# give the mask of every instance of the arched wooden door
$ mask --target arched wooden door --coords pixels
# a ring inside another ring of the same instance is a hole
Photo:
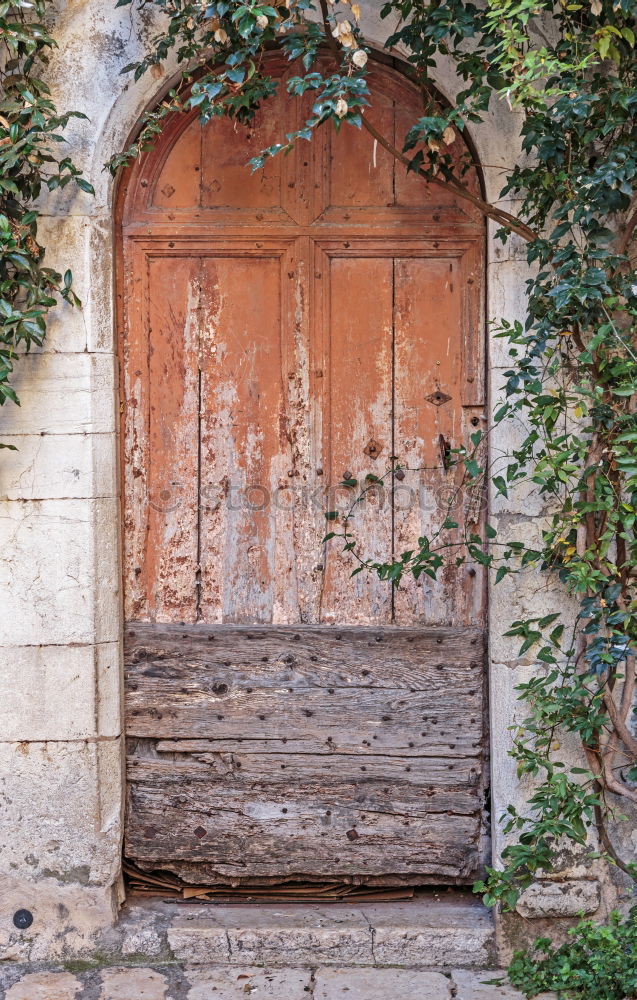
[[[249,175],[246,160],[290,131],[303,110],[283,92],[260,112],[248,132],[223,119],[201,127],[196,117],[173,119],[158,146],[129,172],[119,198],[120,267],[128,766],[126,855],[143,869],[170,869],[187,881],[203,884],[326,878],[379,884],[468,881],[481,868],[484,789],[483,627],[485,582],[479,567],[448,567],[439,582],[409,580],[397,590],[365,574],[349,578],[354,564],[338,545],[323,545],[325,510],[347,503],[341,479],[386,471],[394,459],[415,469],[359,506],[354,526],[367,554],[383,559],[411,547],[440,520],[456,486],[444,466],[444,449],[460,445],[483,419],[483,224],[464,200],[405,173],[364,131],[324,128],[313,142]],[[393,68],[378,66],[372,71],[372,121],[399,144],[419,110],[418,90]],[[461,497],[453,511],[477,519],[475,498]]]

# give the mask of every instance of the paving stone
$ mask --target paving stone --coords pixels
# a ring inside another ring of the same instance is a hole
[[[130,967],[104,970],[102,974],[102,988],[98,1000],[166,1000],[167,980],[163,975],[154,970],[145,968]]]
[[[396,969],[358,968],[360,969],[319,969],[315,978],[314,1000],[451,1000],[451,984],[449,979],[440,974],[427,971]]]
[[[499,970],[472,971],[464,970],[454,970],[451,974],[451,979],[456,989],[455,1000],[524,1000],[524,995],[509,984],[506,971]],[[543,993],[534,1000],[556,1000],[556,995],[552,993]],[[490,985],[490,981],[504,979],[504,984],[500,986]]]
[[[506,971],[496,971],[490,970],[484,971],[454,970],[451,975],[452,980],[456,988],[456,995],[455,1000],[523,1000],[523,995],[508,984]],[[486,985],[485,983],[493,980],[504,979],[504,986]]]
[[[75,976],[65,972],[40,972],[28,974],[8,989],[5,1000],[75,1000],[82,988],[82,984]]]
[[[232,967],[202,970],[196,968],[185,971],[191,985],[186,1000],[244,1000],[252,995],[256,1000],[307,1000],[311,987],[311,971],[298,969],[278,970]]]

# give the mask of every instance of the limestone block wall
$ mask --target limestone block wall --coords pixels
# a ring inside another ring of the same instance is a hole
[[[175,69],[148,75],[136,84],[119,70],[140,55],[153,25],[132,7],[115,9],[115,0],[58,0],[54,28],[59,47],[50,67],[50,80],[59,109],[83,110],[90,121],[73,121],[69,130],[72,153],[96,189],[95,198],[68,190],[46,197],[41,232],[50,265],[72,268],[82,310],[61,306],[52,317],[45,346],[16,365],[21,409],[7,404],[0,412],[0,437],[19,451],[0,451],[0,670],[3,694],[0,703],[0,954],[6,959],[44,958],[88,949],[97,931],[115,920],[121,896],[122,761],[121,630],[117,429],[118,408],[113,297],[113,182],[102,166],[111,154],[122,149],[145,107],[153,103]],[[527,676],[532,664],[516,659],[517,643],[499,638],[506,623],[529,607],[554,610],[564,599],[557,590],[545,591],[534,572],[501,585],[491,594],[491,710],[492,806],[495,855],[505,844],[498,819],[509,800],[522,806],[526,789],[520,786],[507,751],[510,743],[509,725],[524,711],[516,704],[515,685]],[[488,242],[488,316],[512,319],[524,316],[525,251],[515,239],[503,249],[490,228]],[[518,157],[518,122],[507,109],[495,108],[491,121],[473,135],[481,161],[495,166],[484,170],[488,198],[497,200],[504,169]],[[537,498],[523,490],[508,499],[491,497],[496,524],[532,534],[542,509]],[[576,898],[594,910],[600,898],[596,872],[576,870]],[[363,2],[363,27],[371,41],[387,37],[388,24],[379,20],[380,1]],[[489,359],[492,401],[508,361],[501,341],[491,338]],[[15,909],[32,909],[35,919],[28,933],[16,931],[10,919]],[[527,916],[546,911],[546,892],[540,887],[525,901]],[[440,65],[438,80],[441,91],[452,97],[457,85],[449,66]],[[505,452],[516,429],[498,430],[490,442],[494,454]]]

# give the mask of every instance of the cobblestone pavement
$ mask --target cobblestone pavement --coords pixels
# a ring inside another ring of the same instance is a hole
[[[187,966],[168,964],[151,967],[118,967],[80,971],[46,970],[34,971],[24,966],[8,966],[0,970],[0,1000],[245,1000],[251,996],[254,1000],[409,1000],[522,1000],[522,995],[509,986],[492,983],[505,977],[503,973],[460,970],[444,974],[436,972],[388,968],[348,968],[290,969],[242,968],[238,966]],[[545,993],[542,1000],[549,1000],[550,995]]]

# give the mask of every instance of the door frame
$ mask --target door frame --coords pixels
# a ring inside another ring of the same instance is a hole
[[[124,366],[121,360],[125,327],[123,317],[125,289],[124,280],[122,223],[126,196],[126,184],[129,174],[128,170],[121,172],[115,182],[114,197],[114,278],[116,301],[117,354],[119,359],[119,421],[118,473],[120,484],[123,483],[126,438],[124,433],[123,390]],[[489,648],[491,631],[490,608],[490,589],[487,583],[485,597],[485,624],[486,650],[482,680],[484,695],[483,737],[485,801],[483,813],[483,830],[491,812],[491,741],[489,685]],[[489,345],[487,318],[489,296],[488,275],[488,264],[489,234],[485,219],[482,242],[483,280],[481,307],[484,343],[485,411],[490,413],[491,379],[488,353]],[[389,57],[384,53],[373,51],[370,58],[409,79],[411,74],[408,63],[398,57]],[[486,198],[484,173],[482,169],[476,147],[470,135],[465,132],[462,137],[474,160],[482,197]],[[120,553],[123,547],[125,491],[120,485]],[[148,104],[148,108],[153,108],[180,78],[176,76],[163,86],[159,94]],[[491,864],[490,850],[491,838],[487,831],[482,840],[484,846],[483,864]],[[136,137],[140,127],[139,123],[131,136]],[[441,102],[446,103],[444,96],[438,92]],[[175,128],[178,132],[177,143],[182,130]],[[124,562],[120,556],[120,568]],[[423,883],[432,880],[423,878]],[[122,570],[119,581],[123,581]],[[487,517],[489,508],[487,497]]]

